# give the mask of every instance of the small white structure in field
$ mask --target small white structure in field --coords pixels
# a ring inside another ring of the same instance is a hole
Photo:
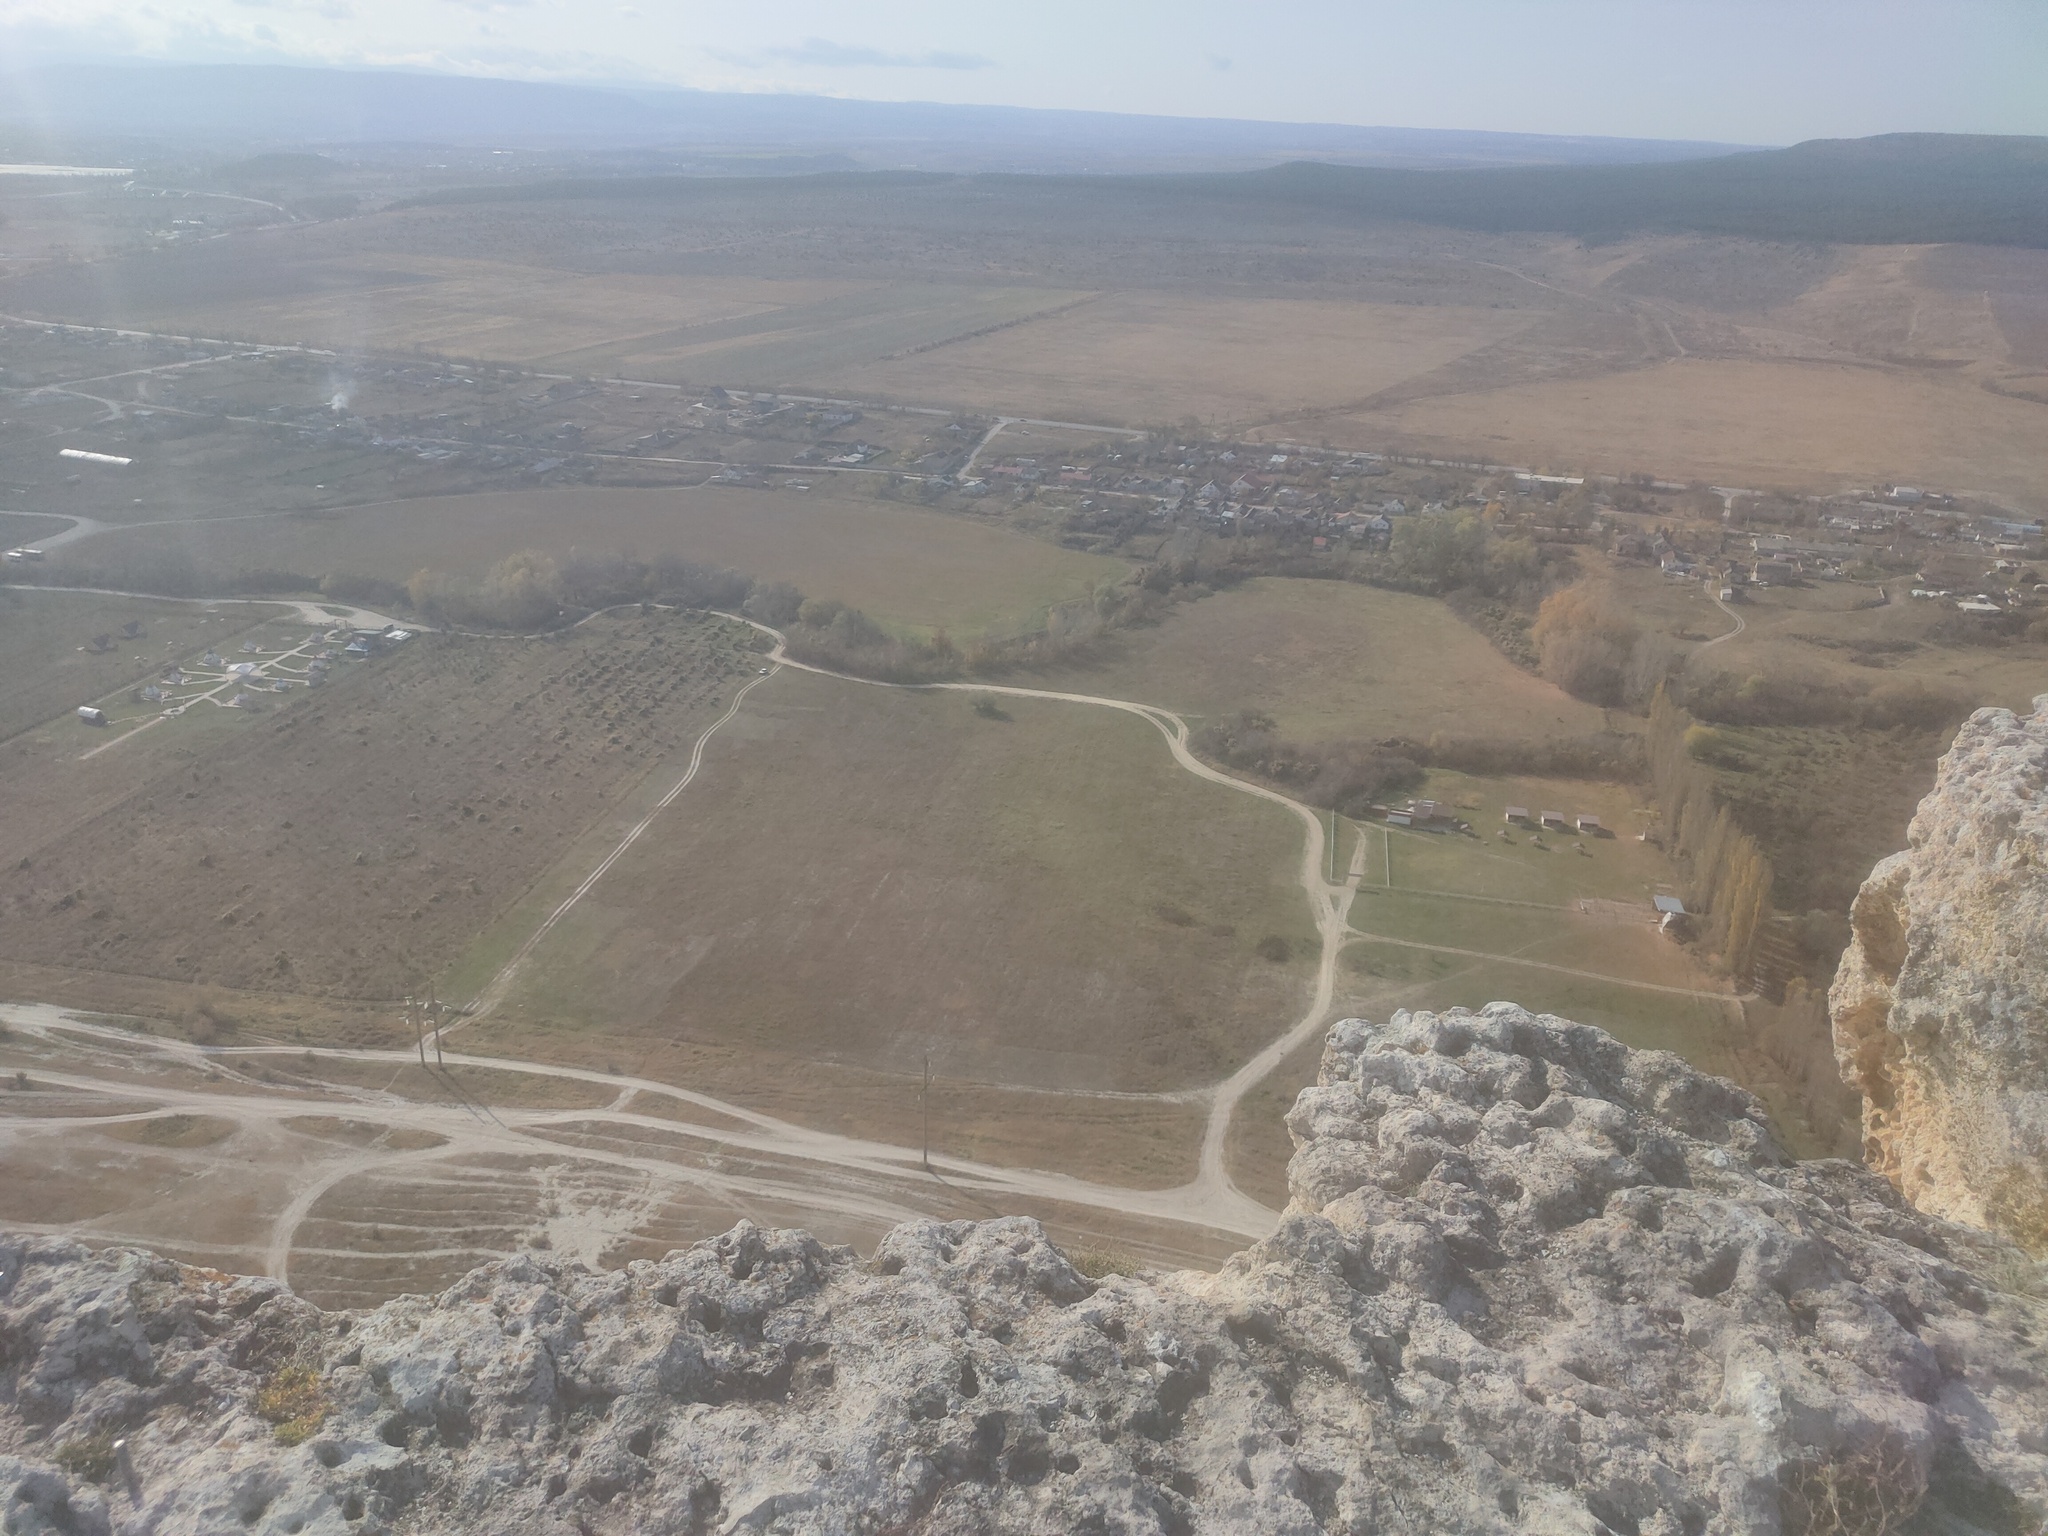
[[[78,717],[87,724],[97,726],[104,726],[109,722],[103,710],[89,705],[81,705],[76,712]]]
[[[60,449],[60,458],[118,467],[127,467],[133,463],[132,458],[73,448]]]
[[[1589,815],[1580,815],[1575,818],[1574,826],[1579,833],[1597,835],[1603,830],[1601,822],[1597,816]]]

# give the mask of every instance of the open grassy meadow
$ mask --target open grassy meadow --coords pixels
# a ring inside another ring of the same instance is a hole
[[[980,716],[963,693],[907,693],[788,673],[754,692],[744,713],[715,741],[702,778],[537,949],[504,1015],[535,1030],[572,1030],[595,1041],[675,1040],[730,1047],[771,1077],[798,1059],[902,1072],[919,1069],[926,1051],[948,1076],[1062,1089],[1156,1089],[1206,1084],[1255,1049],[1296,1006],[1312,946],[1306,904],[1293,880],[1299,832],[1285,811],[1185,775],[1142,720],[1089,707],[1006,699],[999,717]],[[1255,953],[1267,936],[1282,938],[1298,958],[1276,963]],[[466,965],[447,976],[450,994],[488,979]]]
[[[922,633],[944,628],[963,639],[991,626],[1025,624],[1049,606],[1084,594],[1091,583],[1121,578],[1124,563],[1068,550],[1008,530],[869,495],[825,488],[809,492],[701,486],[661,490],[577,489],[500,492],[425,499],[232,525],[162,526],[103,536],[88,546],[94,556],[176,555],[205,570],[284,569],[316,576],[337,570],[402,580],[423,567],[471,574],[518,550],[631,552],[643,560],[666,554],[744,571],[762,581],[785,581],[863,609],[883,624]]]
[[[1266,434],[1280,439],[1322,435],[1340,443],[1392,443],[1408,451],[1486,456],[1497,461],[1588,473],[1631,474],[1653,466],[1660,475],[1757,488],[1832,493],[1847,485],[1898,482],[1940,485],[1979,493],[2038,514],[2048,507],[2048,404],[1991,391],[1968,379],[1822,361],[1680,356],[1632,370],[1434,394],[1274,424]]]
[[[1528,739],[1580,735],[1602,729],[1603,713],[1511,664],[1482,636],[1436,600],[1341,582],[1262,578],[1177,606],[1155,627],[1118,632],[1105,640],[1098,660],[1035,673],[1033,683],[1149,702],[1212,720],[1250,708],[1273,716],[1284,736],[1309,741],[1448,735]]]
[[[827,375],[833,386],[900,399],[938,400],[983,410],[1116,423],[1176,422],[1189,415],[1220,422],[1255,420],[1366,399],[1524,329],[1532,317],[1509,308],[1433,307],[1326,299],[1278,299],[1125,289],[985,334],[969,335],[909,356],[871,360]]]
[[[1348,917],[1353,936],[1339,959],[1334,1014],[1384,1018],[1398,1008],[1477,1008],[1498,999],[1603,1027],[1636,1047],[1673,1050],[1705,1070],[1759,1083],[1770,1070],[1745,1048],[1739,1004],[1725,982],[1706,971],[1690,950],[1658,932],[1649,896],[1672,888],[1673,871],[1657,847],[1634,840],[1641,802],[1630,787],[1594,782],[1481,778],[1439,771],[1429,775],[1424,792],[1462,808],[1477,837],[1362,825],[1363,871]],[[1244,1098],[1232,1123],[1228,1155],[1234,1181],[1269,1204],[1285,1200],[1285,1165],[1293,1149],[1282,1120],[1296,1093],[1314,1081],[1322,1047],[1319,1038],[1301,1048]],[[1609,839],[1546,832],[1540,841],[1524,826],[1498,837],[1508,804],[1599,815],[1623,834]]]

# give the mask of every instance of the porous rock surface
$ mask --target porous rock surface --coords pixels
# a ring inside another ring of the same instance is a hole
[[[1851,909],[1853,937],[1830,994],[1836,1052],[1845,1080],[1864,1095],[1865,1158],[1922,1210],[2004,1232],[2039,1254],[2048,1254],[2048,694],[2025,717],[2003,709],[1982,709],[1961,727],[1910,827],[1908,849],[1877,864]]]
[[[2036,1268],[2007,1243],[1913,1211],[1884,1180],[1850,1163],[1788,1160],[1751,1096],[1666,1054],[1631,1051],[1601,1031],[1502,1005],[1337,1025],[1319,1079],[1292,1110],[1294,1201],[1275,1234],[1212,1275],[1083,1278],[1027,1219],[901,1225],[866,1260],[800,1233],[751,1227],[618,1273],[595,1273],[535,1255],[485,1265],[444,1294],[325,1315],[268,1281],[231,1280],[138,1253],[20,1237],[0,1245],[0,1522],[16,1533],[685,1532],[1527,1532],[1673,1536],[1837,1529],[1811,1519],[1815,1488],[1864,1511],[1920,1501],[1927,1529],[2021,1532],[2048,1495],[2048,1362]],[[295,1367],[316,1369],[326,1417],[288,1446],[262,1412]]]

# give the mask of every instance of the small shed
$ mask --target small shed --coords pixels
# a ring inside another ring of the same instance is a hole
[[[1386,820],[1389,824],[1401,826],[1411,826],[1413,818],[1410,813],[1406,811],[1391,810],[1387,813]]]
[[[1548,810],[1541,813],[1540,824],[1543,828],[1550,829],[1563,830],[1566,825],[1566,818],[1562,812],[1552,810]]]
[[[1505,822],[1518,824],[1528,822],[1530,818],[1529,810],[1523,806],[1510,805],[1505,808],[1504,818]]]
[[[1575,818],[1574,823],[1576,830],[1583,835],[1600,835],[1604,830],[1599,818],[1593,815],[1580,815]]]
[[[78,706],[76,713],[78,717],[87,724],[97,726],[105,726],[108,722],[104,711],[96,707],[88,705]]]
[[[1674,916],[1683,917],[1688,915],[1680,898],[1668,895],[1657,895],[1652,897],[1654,910],[1661,916]]]

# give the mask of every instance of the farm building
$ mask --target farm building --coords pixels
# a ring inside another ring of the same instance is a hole
[[[1530,814],[1527,808],[1523,806],[1510,805],[1505,809],[1504,820],[1509,823],[1527,823],[1530,819]]]
[[[1599,818],[1592,815],[1578,815],[1573,822],[1578,833],[1590,835],[1600,835],[1604,830]]]
[[[108,723],[107,718],[103,710],[93,706],[87,705],[78,707],[76,714],[84,722],[90,725],[103,726]]]
[[[1564,830],[1567,825],[1565,815],[1561,812],[1552,810],[1542,812],[1539,820],[1541,827],[1547,829]]]

